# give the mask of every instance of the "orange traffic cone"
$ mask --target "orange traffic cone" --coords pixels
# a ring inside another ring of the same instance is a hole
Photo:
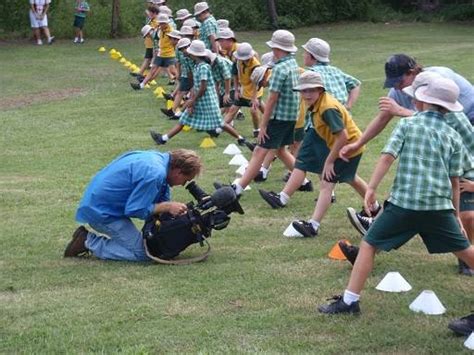
[[[342,252],[339,246],[339,242],[337,242],[330,251],[328,255],[328,256],[330,259],[339,260],[347,260],[347,259]],[[349,245],[351,245],[348,240],[343,240]]]

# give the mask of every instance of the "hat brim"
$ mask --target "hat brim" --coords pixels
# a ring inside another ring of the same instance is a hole
[[[302,45],[301,47],[306,51],[311,54],[314,58],[320,62],[324,63],[328,63],[330,62],[329,57],[324,57],[316,54],[311,51],[306,45]]]
[[[218,35],[217,40],[224,39],[232,39],[236,40],[235,35],[233,38],[232,36],[226,37],[219,37]]]
[[[176,20],[180,21],[188,19],[192,17],[192,15],[190,14],[188,15],[187,15],[183,17],[176,17]]]
[[[237,52],[237,51],[233,53],[233,56],[238,60],[248,60],[255,56],[255,51],[252,51],[250,55],[248,56],[239,56]]]
[[[454,112],[458,112],[463,110],[463,106],[457,101],[453,103],[444,101],[437,98],[433,97],[430,96],[425,93],[426,89],[426,87],[424,88],[420,88],[416,91],[416,95],[413,97],[418,101],[419,101],[423,102],[440,106],[450,111]]]
[[[188,54],[195,55],[193,56],[200,57],[207,57],[207,53],[205,51],[203,52],[196,52],[191,49],[193,48],[188,48],[188,51],[187,49]]]
[[[403,76],[402,74],[401,76],[390,78],[386,78],[385,82],[383,87],[386,88],[393,88],[402,80]]]
[[[293,88],[293,91],[300,91],[308,89],[321,88],[325,89],[323,84],[311,84],[307,83],[309,84],[304,84],[298,85]]]
[[[181,39],[181,36],[176,35],[175,37],[175,35],[171,35],[169,32],[168,35],[167,33],[168,37],[176,39],[179,39],[177,40]]]
[[[271,48],[277,48],[290,53],[294,53],[298,51],[297,47],[293,45],[288,47],[284,46],[281,45],[270,40],[266,42],[267,46],[268,46]]]
[[[197,12],[194,12],[194,16],[197,16],[207,10],[209,10],[209,7],[206,8],[201,10]]]

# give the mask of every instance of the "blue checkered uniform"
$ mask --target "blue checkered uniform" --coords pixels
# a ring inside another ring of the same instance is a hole
[[[199,39],[205,43],[206,48],[211,50],[212,49],[211,42],[209,38],[210,35],[214,35],[216,36],[218,29],[217,22],[214,17],[211,14],[209,17],[202,22],[199,32]]]
[[[220,95],[224,94],[225,90],[224,80],[231,80],[232,85],[232,74],[231,72],[233,63],[229,59],[219,56],[217,56],[215,61],[212,66],[212,72],[214,81],[220,86]]]

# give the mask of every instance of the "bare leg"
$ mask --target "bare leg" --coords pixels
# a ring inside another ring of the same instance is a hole
[[[313,215],[312,214],[312,219],[316,221],[321,222],[324,216],[331,205],[331,198],[332,192],[336,184],[328,182],[324,180],[320,180],[320,190],[318,198]]]
[[[241,108],[238,106],[232,105],[227,112],[224,118],[224,122],[230,124],[232,120],[233,120],[235,115],[238,111]]]
[[[306,176],[306,172],[296,168],[294,169],[293,169],[292,173],[283,190],[281,191],[283,192],[287,195],[291,197],[294,193],[302,184]]]
[[[255,130],[259,128],[259,124],[260,120],[258,112],[258,110],[253,110],[255,109],[251,108],[250,111],[252,119],[253,127]]]
[[[169,138],[170,139],[180,132],[183,128],[183,125],[178,123],[178,124],[171,129],[167,134]]]
[[[48,40],[49,41],[51,37],[50,32],[48,27],[42,27],[42,29],[44,33]]]
[[[42,41],[41,40],[41,36],[40,29],[38,28],[32,28],[33,34],[34,37],[36,42]]]
[[[276,153],[278,157],[286,167],[288,170],[292,171],[294,167],[295,159],[293,155],[285,148],[287,147],[282,147],[278,149]]]
[[[275,155],[275,153],[271,151],[269,151],[265,157],[265,158],[262,164],[262,167],[266,169],[269,169],[274,159]]]
[[[183,97],[186,93],[186,92],[181,91],[177,91],[176,95],[174,96],[173,105],[173,112],[176,112],[178,108],[179,108]]]
[[[363,199],[364,199],[367,188],[367,183],[361,178],[356,173],[354,180],[354,181],[347,183],[356,190]]]
[[[462,251],[452,253],[454,254],[454,255],[466,263],[469,267],[469,268],[474,269],[474,246],[470,246],[470,247]]]
[[[78,27],[74,27],[74,29],[75,37],[80,39],[80,29]]]
[[[167,71],[168,75],[170,81],[174,81],[176,78],[177,74],[177,70],[175,65],[171,65],[167,67]]]
[[[149,69],[149,67],[151,60],[150,58],[145,58],[140,68],[139,74],[142,75],[143,75],[143,74],[148,67]]]
[[[240,136],[237,130],[234,129],[230,124],[224,123],[223,130],[228,133],[235,138],[238,139],[240,138]]]
[[[360,249],[351,273],[350,279],[347,288],[347,290],[356,294],[360,294],[368,277],[373,269],[375,254],[377,249],[366,242],[363,239],[360,245]],[[474,255],[473,258],[474,261]]]
[[[143,86],[144,86],[150,81],[155,79],[159,74],[162,68],[162,67],[153,66],[150,71],[147,75],[142,82]]]
[[[263,161],[269,150],[270,149],[262,148],[261,146],[257,146],[253,152],[252,157],[246,170],[242,177],[239,181],[239,185],[244,189],[248,186],[251,181],[256,177],[260,170],[261,165]],[[274,151],[273,149],[269,151]]]
[[[460,216],[462,223],[467,235],[468,240],[473,244],[474,244],[474,211],[463,211],[465,212],[460,212]]]

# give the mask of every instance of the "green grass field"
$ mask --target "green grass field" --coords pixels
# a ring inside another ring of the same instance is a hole
[[[287,209],[272,211],[258,195],[257,186],[280,191],[284,169],[276,162],[266,183],[253,186],[240,200],[247,214],[233,216],[230,227],[212,236],[213,255],[204,263],[179,267],[94,260],[63,260],[62,253],[75,228],[74,214],[83,191],[92,175],[120,153],[131,149],[155,149],[148,132],[151,127],[164,132],[173,125],[158,110],[166,103],[154,97],[151,90],[135,93],[128,84],[133,80],[122,65],[97,51],[99,46],[113,47],[139,65],[144,47],[140,38],[109,41],[89,41],[80,47],[61,40],[52,46],[36,47],[27,42],[0,43],[0,119],[1,123],[0,184],[1,247],[0,256],[0,353],[222,353],[251,352],[280,353],[467,353],[462,338],[455,337],[446,327],[449,320],[466,314],[474,307],[474,279],[456,275],[456,259],[452,255],[429,256],[418,237],[398,251],[379,255],[361,301],[362,316],[327,317],[316,313],[315,308],[327,298],[343,291],[350,273],[349,263],[329,260],[326,255],[338,239],[347,238],[356,244],[361,240],[345,216],[347,206],[359,207],[362,200],[347,186],[337,186],[337,200],[323,221],[320,234],[316,239],[295,240],[282,237],[282,232],[293,218],[309,218],[317,192],[296,194]],[[377,111],[377,98],[383,95],[383,63],[390,54],[402,52],[414,55],[423,65],[447,65],[474,82],[472,26],[449,24],[339,24],[294,30],[299,45],[314,36],[327,39],[332,47],[332,63],[362,80],[362,94],[353,111],[355,119],[361,129],[365,128]],[[184,148],[197,149],[204,161],[206,169],[198,181],[206,190],[211,190],[213,181],[231,182],[236,175],[222,151],[233,140],[225,134],[218,137],[216,149],[200,149],[203,133],[190,132],[178,135],[162,149]],[[408,306],[423,289],[433,289],[448,310],[444,316],[428,316],[411,312]],[[374,289],[387,271],[398,271],[413,285],[413,291],[403,294],[385,294]],[[394,123],[370,144],[358,170],[363,178],[369,179],[380,150],[393,127]],[[271,32],[238,33],[239,41],[250,41],[262,55]],[[181,187],[172,192],[174,199],[188,203],[192,197]],[[379,189],[381,199],[389,192],[394,169]],[[248,118],[236,124],[245,135],[251,135],[251,125]],[[197,247],[189,251],[190,255],[200,252]],[[298,62],[302,63],[302,52],[297,53]]]

